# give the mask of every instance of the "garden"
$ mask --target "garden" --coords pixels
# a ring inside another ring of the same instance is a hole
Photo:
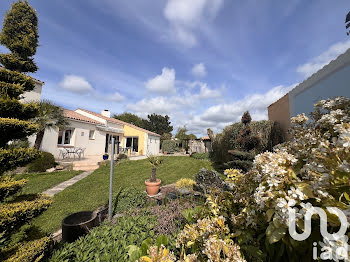
[[[240,122],[227,126],[220,135],[208,130],[212,149],[210,153],[195,153],[185,156],[150,156],[146,159],[134,161],[119,158],[113,166],[106,160],[93,173],[51,197],[42,192],[82,173],[73,170],[54,171],[56,163],[53,155],[39,151],[45,129],[64,127],[65,122],[60,108],[48,102],[24,103],[20,101],[23,93],[35,89],[35,82],[27,73],[35,73],[38,69],[33,59],[38,45],[38,21],[36,13],[27,1],[17,1],[5,17],[0,41],[11,52],[0,55],[0,133],[0,260],[9,262],[56,261],[96,261],[181,262],[208,261],[214,262],[229,261],[265,262],[286,261],[291,262],[320,260],[331,261],[349,261],[348,254],[348,222],[344,225],[344,220],[350,221],[350,98],[338,97],[320,101],[314,105],[314,111],[308,116],[301,114],[293,117],[289,140],[284,137],[280,127],[274,121],[253,121],[248,111],[243,114]],[[87,226],[79,223],[73,224],[80,230],[73,239],[66,239],[62,230],[62,242],[58,236],[64,219],[82,211],[89,211],[94,214],[94,222]],[[187,142],[193,136],[184,127],[177,132],[177,142],[170,139],[169,133],[163,137],[163,150],[166,155],[179,151],[179,141],[184,152],[189,150]],[[110,178],[109,173],[112,166],[114,170],[111,220],[107,219]],[[29,147],[25,138],[37,134],[34,147]],[[309,215],[315,211],[327,217]],[[168,116],[161,118],[170,126]],[[150,120],[159,117],[151,114]]]
[[[225,179],[215,171],[199,170],[193,181],[177,182],[178,186],[184,184],[190,189],[190,193],[167,199],[162,204],[146,200],[141,196],[135,197],[136,191],[125,191],[120,194],[120,202],[115,206],[122,215],[114,220],[111,224],[107,223],[94,229],[87,235],[72,243],[65,244],[54,252],[50,259],[54,261],[92,261],[97,258],[107,261],[311,261],[315,256],[314,242],[319,245],[316,250],[316,258],[345,258],[347,254],[347,237],[334,240],[325,238],[320,233],[318,227],[313,226],[309,238],[303,241],[296,241],[288,232],[289,209],[295,210],[296,232],[300,235],[304,229],[304,214],[311,208],[318,207],[328,212],[327,232],[338,232],[341,222],[329,213],[326,207],[337,207],[348,216],[349,195],[350,147],[350,99],[340,97],[333,99],[323,100],[315,105],[315,111],[309,117],[302,115],[293,118],[292,140],[275,146],[272,151],[266,151],[255,156],[251,168],[246,172],[236,169],[228,169],[224,171]],[[319,225],[319,216],[312,218],[312,225]],[[193,159],[200,162],[204,160]]]

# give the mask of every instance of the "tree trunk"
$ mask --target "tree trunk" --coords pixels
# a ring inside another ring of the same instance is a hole
[[[152,167],[152,173],[150,178],[150,182],[156,182],[156,167]]]
[[[35,149],[40,150],[41,144],[44,136],[44,132],[46,131],[39,131],[36,136],[34,147]]]

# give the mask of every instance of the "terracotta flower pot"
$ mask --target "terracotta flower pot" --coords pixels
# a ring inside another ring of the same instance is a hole
[[[158,194],[159,192],[161,181],[160,179],[157,179],[156,182],[150,182],[149,179],[145,181],[146,189],[148,195],[153,196]]]

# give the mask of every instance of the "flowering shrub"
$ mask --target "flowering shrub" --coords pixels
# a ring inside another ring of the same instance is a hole
[[[206,217],[185,228],[178,236],[178,246],[182,246],[186,252],[190,252],[198,256],[200,261],[225,261],[225,245],[231,245],[236,247],[234,243],[239,243],[242,252],[248,261],[310,261],[313,256],[313,242],[319,243],[323,251],[335,252],[335,248],[346,245],[342,240],[334,241],[327,239],[323,239],[319,232],[319,216],[314,216],[312,220],[313,225],[311,235],[308,239],[300,242],[293,239],[288,233],[289,209],[295,209],[297,231],[302,232],[304,228],[304,213],[312,207],[319,207],[326,211],[326,207],[336,207],[342,210],[350,218],[349,178],[350,174],[350,98],[339,97],[334,99],[323,100],[315,105],[315,112],[311,114],[311,119],[302,114],[292,118],[292,140],[274,148],[274,152],[267,152],[260,154],[255,157],[252,170],[243,175],[239,170],[226,170],[227,180],[234,192],[212,192],[206,203],[208,212]],[[328,232],[335,232],[339,230],[340,222],[336,216],[328,215]],[[238,258],[229,261],[240,261],[240,252],[237,246],[234,253]],[[209,246],[214,250],[207,252]],[[219,255],[222,260],[217,260]]]

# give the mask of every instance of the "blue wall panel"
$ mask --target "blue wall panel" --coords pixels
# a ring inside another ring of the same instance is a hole
[[[312,86],[312,87],[305,90],[299,94],[294,97],[294,116],[298,114],[303,113],[308,114],[313,111],[313,105],[320,100],[329,98],[337,96],[343,96],[350,97],[350,64],[329,76],[321,80]]]

